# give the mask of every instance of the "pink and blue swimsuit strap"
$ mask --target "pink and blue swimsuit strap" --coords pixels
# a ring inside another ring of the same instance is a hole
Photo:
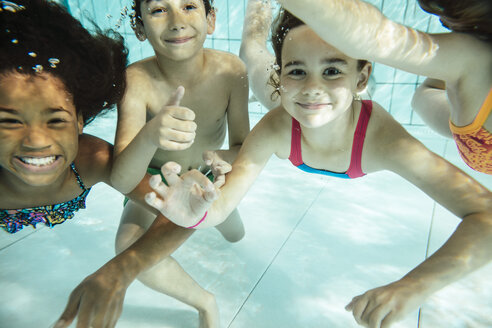
[[[29,208],[8,210],[10,209],[0,209],[0,227],[10,233],[14,233],[23,229],[24,227],[29,225],[36,229],[36,223],[43,223],[51,228],[56,225],[60,224],[69,219],[73,218],[75,212],[86,207],[85,204],[86,198],[91,189],[85,186],[73,163],[70,166],[76,178],[78,184],[82,191],[80,195],[69,201],[53,205],[48,205]]]
[[[301,128],[299,122],[293,118],[292,119],[291,150],[289,158],[293,165],[306,172],[310,173],[314,173],[347,179],[352,179],[364,176],[365,174],[361,168],[361,159],[364,141],[368,123],[372,112],[372,101],[364,100],[362,103],[361,111],[359,117],[353,140],[350,165],[348,170],[344,173],[335,172],[313,168],[305,164],[302,159],[301,138]]]

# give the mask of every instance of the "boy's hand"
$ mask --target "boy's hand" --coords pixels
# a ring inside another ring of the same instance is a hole
[[[222,187],[225,183],[225,174],[229,173],[232,169],[231,164],[222,159],[217,152],[213,151],[205,151],[203,154],[203,158],[206,164],[211,167],[212,174],[214,175],[214,184],[216,188]]]
[[[197,126],[194,121],[195,117],[195,113],[190,109],[185,107],[181,107],[180,104],[185,92],[184,87],[179,86],[166,105],[153,119],[148,122],[149,127],[148,132],[149,140],[158,147],[165,150],[183,150],[189,148],[194,141]]]
[[[150,178],[149,185],[156,191],[146,194],[145,199],[148,204],[158,210],[171,221],[177,225],[188,228],[197,224],[204,217],[206,212],[213,202],[218,196],[218,191],[210,180],[198,170],[191,170],[178,177],[178,174],[181,169],[180,165],[174,162],[168,162],[162,166],[161,170],[167,182],[168,186],[163,183],[160,175],[155,175]],[[160,200],[156,195],[156,193],[162,198]]]

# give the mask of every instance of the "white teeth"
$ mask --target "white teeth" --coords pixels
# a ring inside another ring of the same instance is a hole
[[[47,157],[42,157],[44,158],[36,157],[20,157],[20,160],[23,162],[27,164],[38,166],[50,165],[51,164],[56,160],[56,156],[49,156]]]

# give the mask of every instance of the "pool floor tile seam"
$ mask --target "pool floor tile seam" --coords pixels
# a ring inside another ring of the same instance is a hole
[[[275,261],[282,250],[291,237],[305,217],[313,205],[318,199],[321,193],[325,189],[325,185],[320,189],[317,194],[313,199],[309,206],[306,209],[289,233],[275,254],[270,262],[256,282],[246,297],[237,311],[234,315],[232,319],[226,327],[230,328],[234,322],[237,316],[241,311],[250,298],[250,297],[254,292]]]

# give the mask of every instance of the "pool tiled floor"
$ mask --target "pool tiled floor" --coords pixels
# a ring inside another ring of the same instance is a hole
[[[425,258],[427,247],[431,253],[447,239],[460,220],[435,203],[420,190],[393,173],[381,172],[351,181],[306,174],[295,168],[287,161],[272,158],[239,207],[246,229],[246,236],[241,242],[230,244],[214,229],[198,231],[173,255],[197,282],[216,295],[220,309],[222,327],[239,328],[290,328],[325,327],[336,328],[359,327],[344,306],[356,295],[398,279]],[[30,328],[49,327],[62,312],[70,293],[77,284],[114,256],[113,243],[122,208],[122,195],[102,184],[95,186],[88,199],[88,209],[80,212],[73,220],[55,228],[27,229],[13,236],[0,234],[0,327]],[[429,298],[420,312],[420,327],[431,328],[479,328],[492,327],[492,264],[445,288]],[[198,316],[195,310],[148,288],[136,281],[128,289],[123,312],[117,328],[152,328],[156,327],[183,328],[198,327]],[[492,178],[468,169],[460,160],[452,142],[445,140],[423,127],[408,127],[409,131],[429,147],[472,175],[490,189],[492,185]],[[419,326],[419,312],[415,312],[393,327],[415,328]],[[253,124],[260,117],[252,115]]]

